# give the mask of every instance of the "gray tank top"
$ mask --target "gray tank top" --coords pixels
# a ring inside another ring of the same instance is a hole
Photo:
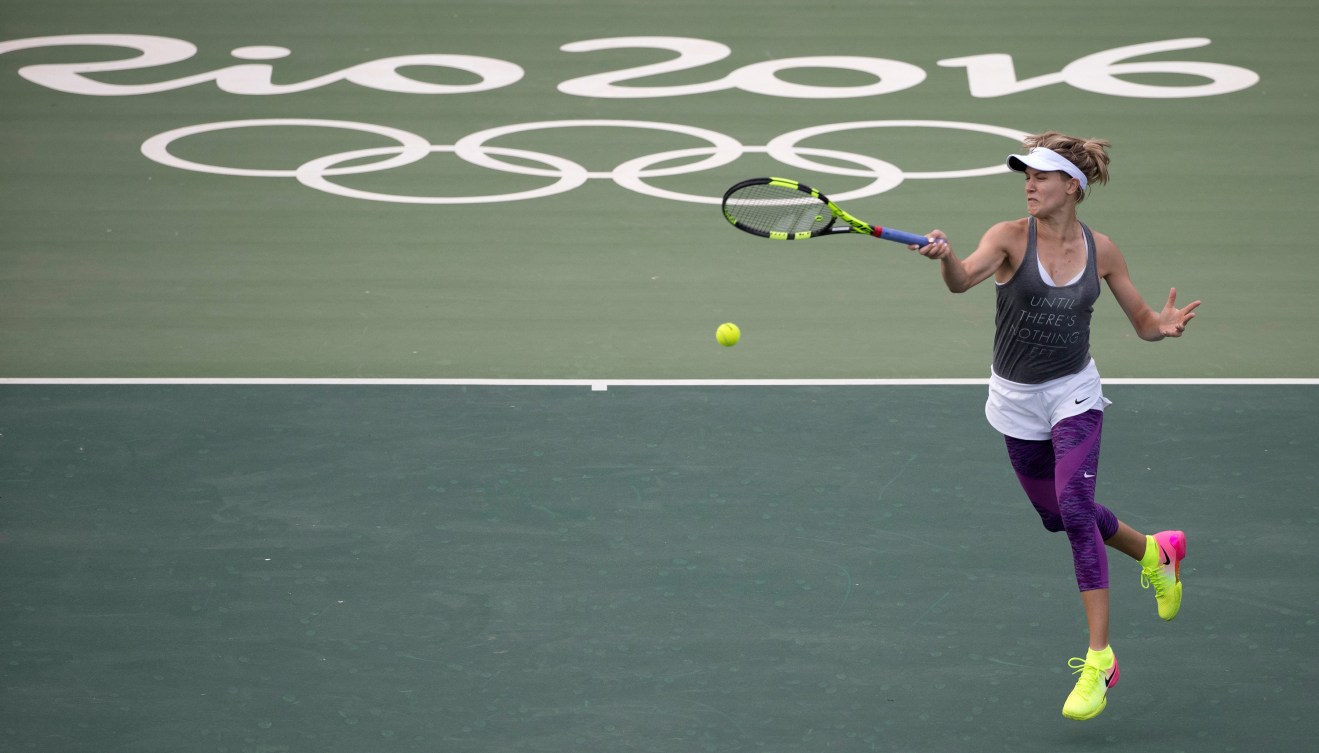
[[[1045,282],[1039,272],[1036,219],[1029,218],[1027,247],[1019,269],[1008,283],[996,286],[996,328],[993,347],[993,369],[995,374],[1010,381],[1026,384],[1037,384],[1079,372],[1090,362],[1089,335],[1093,306],[1100,293],[1094,237],[1089,228],[1081,224],[1087,249],[1086,266],[1079,279],[1068,285],[1054,286]]]

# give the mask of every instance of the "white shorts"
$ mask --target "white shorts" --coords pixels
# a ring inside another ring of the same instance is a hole
[[[1039,384],[1021,384],[1004,379],[991,371],[988,397],[985,410],[987,420],[994,428],[1005,435],[1026,440],[1043,440],[1051,438],[1051,428],[1064,419],[1094,409],[1102,410],[1112,402],[1103,396],[1100,377],[1093,358],[1081,372]]]

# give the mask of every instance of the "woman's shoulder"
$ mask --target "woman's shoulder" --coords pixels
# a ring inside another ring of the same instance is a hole
[[[1111,238],[1106,234],[1097,230],[1089,224],[1083,225],[1090,233],[1094,239],[1097,253],[1105,254],[1110,253],[1117,252],[1117,248]]]
[[[1004,221],[992,225],[986,232],[986,237],[994,239],[998,244],[1006,248],[1024,247],[1028,235],[1030,217]]]
[[[1108,278],[1109,274],[1116,270],[1124,269],[1127,263],[1121,251],[1109,236],[1086,225],[1094,239],[1096,260],[1100,277]]]

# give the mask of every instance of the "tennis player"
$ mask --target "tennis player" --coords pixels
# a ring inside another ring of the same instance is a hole
[[[1173,288],[1160,312],[1147,305],[1132,282],[1125,259],[1111,239],[1078,221],[1077,210],[1092,184],[1108,182],[1109,142],[1074,137],[1051,131],[1026,138],[1027,154],[1007,157],[1008,167],[1024,174],[1027,217],[996,224],[985,233],[973,253],[960,260],[940,230],[929,233],[932,243],[914,250],[938,262],[948,290],[961,294],[993,276],[997,295],[992,369],[986,411],[988,422],[1005,436],[1008,455],[1026,494],[1049,531],[1066,532],[1089,629],[1089,651],[1068,663],[1080,676],[1062,708],[1065,717],[1081,720],[1093,718],[1106,707],[1108,690],[1119,680],[1118,664],[1109,642],[1109,580],[1105,544],[1140,562],[1142,587],[1153,587],[1159,615],[1169,621],[1179,612],[1182,592],[1178,566],[1186,551],[1186,536],[1179,530],[1142,535],[1094,500],[1104,410],[1111,402],[1103,396],[1099,373],[1089,351],[1091,315],[1103,279],[1138,335],[1146,341],[1182,336],[1200,301],[1178,308]]]

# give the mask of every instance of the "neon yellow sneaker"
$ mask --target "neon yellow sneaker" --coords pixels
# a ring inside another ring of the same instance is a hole
[[[1147,537],[1147,550],[1141,561],[1142,569],[1141,584],[1143,588],[1154,587],[1159,616],[1166,621],[1172,620],[1179,612],[1182,599],[1182,584],[1180,580],[1180,563],[1186,553],[1186,535],[1181,531],[1164,531]]]
[[[1100,714],[1106,707],[1108,689],[1116,685],[1119,679],[1118,663],[1110,646],[1099,652],[1089,649],[1084,660],[1078,657],[1070,659],[1068,663],[1080,676],[1074,688],[1066,699],[1062,712],[1065,717],[1076,720],[1088,720]]]

